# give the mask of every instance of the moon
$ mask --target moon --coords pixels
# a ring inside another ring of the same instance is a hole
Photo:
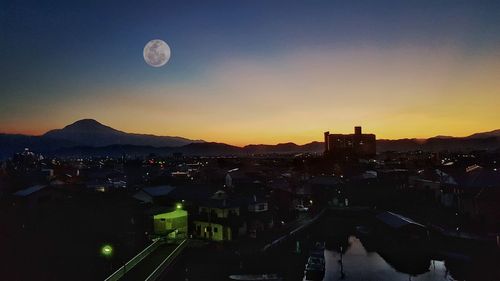
[[[168,45],[165,41],[159,39],[155,39],[148,42],[145,46],[143,52],[144,59],[146,63],[153,67],[160,67],[164,65],[169,61],[171,53],[170,47]]]

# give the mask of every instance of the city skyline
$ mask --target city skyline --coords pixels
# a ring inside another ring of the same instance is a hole
[[[237,5],[222,1],[212,4],[200,2],[172,2],[159,4],[155,9],[132,2],[122,5],[90,3],[39,5],[34,0],[21,3],[4,2],[2,20],[0,82],[0,132],[37,135],[84,118],[92,118],[125,132],[179,136],[227,143],[240,146],[253,143],[308,142],[322,139],[320,132],[327,130],[348,134],[354,125],[360,125],[384,139],[425,138],[441,135],[462,136],[499,129],[500,61],[499,3],[492,1],[473,3],[446,1],[432,5],[420,2],[320,2],[308,5],[298,2],[250,2]],[[172,49],[170,61],[161,68],[150,68],[141,57],[144,46],[151,39],[164,39]]]
[[[191,139],[175,135],[164,135],[146,134],[134,132],[124,131],[118,128],[102,123],[97,120],[89,118],[84,118],[86,119],[77,120],[60,128],[54,128],[37,135],[13,134],[6,134],[7,136],[12,135],[16,135],[40,137],[46,137],[58,139],[65,139],[69,136],[64,136],[54,135],[54,132],[61,131],[67,132],[76,130],[86,135],[90,134],[102,134],[105,130],[107,134],[113,134],[117,132],[127,135],[135,135],[149,137],[149,136],[154,137],[179,138],[184,140],[180,142],[189,143],[190,140],[194,143],[202,142],[225,143],[216,140],[196,139]],[[443,139],[450,138],[458,139],[465,138],[485,138],[498,135],[500,129],[477,132],[464,136],[437,135],[426,138],[418,138],[412,137],[395,139],[379,138],[378,140],[382,141],[386,140],[391,141],[395,141],[414,140],[418,142],[434,138],[439,138]],[[330,136],[338,135],[353,136],[352,126],[350,131],[339,131],[335,130],[329,131],[325,131],[323,135],[323,139],[314,139],[311,135],[311,140],[303,143],[299,143],[292,141],[285,141],[278,143],[251,143],[239,145],[238,144],[224,143],[234,146],[243,148],[247,146],[258,145],[276,145],[289,143],[293,143],[297,145],[304,145],[311,144],[315,142],[323,142],[327,139],[325,135],[330,134]],[[153,147],[166,146],[176,147],[182,144],[164,145],[149,145]],[[354,130],[361,130],[362,126],[354,126]],[[369,135],[376,136],[376,132],[368,132]],[[85,139],[84,135],[80,135],[79,138]],[[4,134],[2,131],[0,134]]]
[[[182,281],[257,280],[370,280],[401,281],[500,280],[500,24],[500,0],[238,0],[105,0],[23,0],[0,0],[0,277],[0,281],[115,280]]]

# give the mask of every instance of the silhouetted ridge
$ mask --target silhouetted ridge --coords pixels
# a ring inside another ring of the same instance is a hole
[[[83,146],[106,146],[116,144],[121,144],[147,146],[161,147],[162,146],[171,146],[173,147],[180,146],[195,142],[204,142],[200,140],[192,140],[180,137],[166,136],[162,136],[128,133],[124,132],[105,125],[93,119],[82,119],[64,127],[65,128],[52,130],[43,135],[42,137],[55,139],[59,139],[71,141]]]
[[[152,153],[167,155],[178,152],[188,155],[237,155],[270,154],[323,153],[324,147],[323,142],[313,142],[302,145],[298,145],[292,142],[282,143],[274,145],[258,144],[253,144],[242,147],[233,146],[225,143],[207,142],[200,140],[191,140],[181,137],[161,136],[127,133],[107,126],[93,119],[81,119],[61,129],[52,130],[41,136],[32,136],[8,134],[0,134],[0,158],[11,157],[13,153],[21,151],[26,147],[38,152],[52,155],[71,156],[99,155],[106,156],[127,154],[132,155],[145,155]],[[466,151],[479,150],[500,151],[500,130],[494,130],[475,134],[465,137],[438,136],[427,139],[409,139],[389,140],[381,139],[377,140],[377,152],[392,151],[413,151],[417,150],[430,151]]]

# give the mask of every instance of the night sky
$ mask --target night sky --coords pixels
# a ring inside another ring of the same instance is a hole
[[[250,143],[307,142],[321,139],[323,131],[347,133],[356,125],[362,125],[365,131],[377,134],[379,138],[427,137],[438,135],[464,136],[475,132],[500,129],[500,1],[171,1],[4,1],[0,1],[0,132],[32,134],[40,134],[50,129],[59,128],[82,118],[93,118],[109,126],[129,132],[174,135],[241,145]],[[173,55],[165,66],[157,68],[146,65],[142,55],[144,46],[150,39],[162,39],[169,44]]]

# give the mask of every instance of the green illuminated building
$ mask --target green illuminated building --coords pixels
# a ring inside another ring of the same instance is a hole
[[[178,238],[185,237],[188,231],[188,212],[177,207],[174,211],[160,214],[154,215],[154,233],[157,235],[168,235],[169,238]]]

